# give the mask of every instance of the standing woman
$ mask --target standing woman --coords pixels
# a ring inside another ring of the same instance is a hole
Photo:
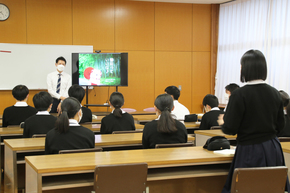
[[[135,128],[134,119],[132,115],[127,113],[120,108],[124,105],[124,98],[121,92],[113,92],[110,97],[109,104],[112,110],[112,113],[108,115],[101,120],[101,128],[100,130],[101,134],[110,134],[114,131],[118,131],[135,130]]]
[[[172,97],[168,94],[160,94],[156,99],[154,103],[154,107],[157,113],[158,117],[157,119],[150,122],[145,125],[143,132],[142,142],[143,148],[155,148],[155,144],[160,144],[183,143],[187,143],[187,131],[184,124],[179,121],[172,118],[171,111],[174,109]]]
[[[276,135],[284,129],[284,121],[283,106],[280,94],[276,89],[265,83],[267,76],[267,66],[265,56],[258,50],[249,50],[241,57],[241,74],[240,78],[241,82],[246,82],[247,84],[239,89],[235,90],[231,95],[225,114],[219,117],[219,124],[222,125],[222,131],[226,134],[233,135],[237,134],[237,145],[235,154],[231,166],[226,183],[221,193],[230,193],[233,172],[235,168],[257,167],[276,166],[284,166],[285,164],[281,145]],[[289,186],[289,182],[287,180],[287,187]]]
[[[61,115],[57,118],[56,123],[56,127],[48,132],[46,136],[45,143],[45,154],[58,154],[60,150],[82,149],[91,148],[95,148],[95,137],[93,132],[87,128],[83,127],[78,124],[82,117],[81,105],[78,100],[72,97],[68,97],[62,102],[61,107]]]

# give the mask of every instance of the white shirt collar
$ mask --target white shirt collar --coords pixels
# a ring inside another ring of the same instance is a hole
[[[210,111],[217,110],[221,110],[217,107],[215,107],[210,110]]]
[[[19,102],[15,102],[17,103],[13,106],[18,107],[25,107],[29,105],[27,103],[22,101],[17,101]]]
[[[127,113],[125,111],[121,109],[122,114]],[[113,109],[112,112],[113,113],[115,109]]]
[[[48,111],[39,111],[35,114],[38,115],[50,115]]]
[[[248,81],[246,84],[246,85],[250,85],[261,84],[266,84],[266,82],[261,79],[259,79],[257,80]]]
[[[69,126],[80,126],[78,122],[74,119],[69,119]]]

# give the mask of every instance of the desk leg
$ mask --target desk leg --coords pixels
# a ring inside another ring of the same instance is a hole
[[[204,145],[206,142],[208,138],[209,140],[210,136],[208,136],[199,134],[195,134],[196,147],[197,146],[204,146]]]
[[[25,163],[26,170],[26,174],[25,176],[26,180],[25,185],[25,193],[42,193],[42,178],[41,174],[39,174],[27,163]]]
[[[4,192],[7,193],[18,193],[17,180],[17,169],[16,156],[16,152],[13,152],[10,148],[5,145],[4,150],[4,155],[5,153],[4,160]]]

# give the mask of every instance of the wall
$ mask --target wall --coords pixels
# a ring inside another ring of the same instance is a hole
[[[212,18],[211,14],[213,5],[141,2],[117,0],[15,0],[0,0],[0,3],[6,4],[10,10],[10,19],[0,22],[0,42],[7,43],[48,44],[79,45],[93,45],[95,50],[102,50],[102,52],[129,52],[129,87],[119,87],[119,91],[123,93],[125,98],[125,107],[140,110],[153,106],[155,97],[164,92],[165,88],[170,85],[182,86],[180,102],[189,108],[191,112],[202,112],[201,104],[204,96],[211,92],[211,61],[212,47],[211,32]],[[100,104],[106,102],[110,93],[114,91],[115,87],[99,87],[89,91],[89,104]],[[0,91],[0,113],[6,107],[15,103],[10,91]],[[108,109],[102,108],[92,108],[93,111],[103,111]],[[37,91],[31,91],[29,104],[32,105],[31,98]],[[3,64],[0,65],[3,70]]]

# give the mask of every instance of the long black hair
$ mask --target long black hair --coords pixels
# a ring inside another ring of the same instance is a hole
[[[61,115],[57,118],[56,125],[56,130],[57,130],[61,133],[65,133],[68,131],[69,127],[69,119],[74,118],[74,117],[79,111],[81,107],[80,103],[79,102],[76,98],[70,97],[68,97],[62,102],[61,107]]]
[[[111,104],[115,109],[113,112],[113,115],[116,117],[122,117],[122,112],[121,108],[124,104],[124,98],[122,94],[123,93],[117,92],[113,92],[111,95],[109,100]]]
[[[160,94],[155,100],[154,104],[156,107],[161,113],[158,121],[157,122],[157,131],[160,132],[165,133],[169,133],[176,132],[177,130],[175,121],[172,117],[171,115],[171,111],[173,107],[173,101],[172,97],[168,94]]]

